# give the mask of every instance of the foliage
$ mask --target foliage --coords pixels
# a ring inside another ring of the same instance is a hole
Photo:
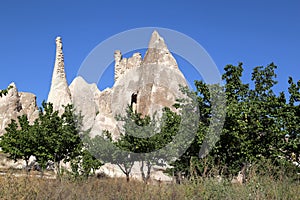
[[[34,122],[36,140],[37,144],[36,150],[34,155],[39,163],[44,167],[47,161],[51,160],[55,163],[58,177],[61,173],[60,168],[61,161],[67,162],[79,155],[81,148],[82,148],[80,134],[79,136],[80,128],[80,120],[78,116],[74,115],[74,110],[72,105],[65,106],[65,111],[60,117],[58,111],[54,111],[51,103],[42,102],[43,110],[41,107],[39,114],[39,118]]]
[[[122,124],[121,134],[116,140],[108,130],[92,138],[88,137],[89,132],[80,135],[81,116],[74,115],[74,109],[72,105],[66,106],[64,113],[60,116],[58,112],[53,110],[52,104],[43,103],[39,113],[39,117],[32,126],[26,116],[19,117],[17,122],[13,120],[6,129],[6,134],[1,137],[0,144],[4,152],[8,153],[11,159],[24,159],[27,164],[30,156],[34,155],[41,166],[44,168],[49,160],[55,162],[60,176],[60,161],[71,161],[71,166],[76,177],[82,175],[86,177],[97,169],[104,163],[110,163],[118,165],[129,181],[130,174],[134,163],[139,162],[143,180],[147,182],[150,178],[151,168],[155,165],[171,164],[172,168],[168,169],[169,174],[181,177],[187,177],[193,180],[204,179],[216,176],[231,178],[240,171],[245,172],[248,167],[255,166],[262,161],[270,163],[272,170],[283,169],[287,170],[280,170],[292,177],[299,171],[300,155],[300,81],[296,82],[290,77],[288,81],[288,92],[274,93],[274,87],[277,83],[275,71],[277,67],[273,62],[265,67],[259,66],[253,69],[250,83],[243,83],[243,64],[239,62],[237,66],[229,65],[225,66],[222,78],[225,85],[214,84],[210,85],[200,80],[194,82],[198,91],[192,92],[185,88],[180,89],[188,98],[178,100],[174,106],[177,110],[173,111],[169,108],[163,108],[161,120],[155,117],[145,116],[132,110],[129,105],[124,116],[117,116],[118,123]],[[274,173],[274,179],[278,180],[283,175]],[[7,94],[8,89],[0,91],[0,96]]]
[[[90,153],[83,149],[83,144],[80,135],[82,116],[74,114],[74,109],[72,105],[68,105],[64,107],[64,111],[60,116],[58,111],[54,111],[52,104],[43,102],[39,112],[39,117],[35,120],[34,124],[29,124],[26,114],[18,118],[18,123],[13,119],[6,129],[6,133],[1,138],[0,145],[4,153],[8,153],[10,158],[15,160],[20,159],[25,159],[27,167],[30,156],[35,156],[36,160],[43,169],[45,169],[48,162],[51,161],[55,163],[58,178],[61,174],[61,161],[67,162],[72,161],[73,167],[77,164],[78,173],[88,176],[91,170],[93,171],[99,168],[102,163],[93,157]]]
[[[159,156],[155,152],[158,148],[161,142],[157,136],[159,131],[154,117],[152,120],[149,116],[143,116],[139,113],[133,111],[129,105],[125,117],[119,116],[118,115],[117,120],[123,122],[123,127],[124,131],[123,133],[114,144],[122,151],[130,152],[130,157],[133,162],[137,161],[141,161],[141,166],[140,170],[142,175],[143,180],[146,181],[150,178],[150,173],[152,165],[157,164],[163,165],[159,161]],[[147,168],[146,173],[146,176],[144,172],[144,166],[148,167]]]
[[[114,142],[112,138],[111,133],[107,131],[103,131],[103,135],[96,135],[96,136],[92,138],[88,136],[84,140],[84,145],[91,154],[96,158],[105,163],[107,163],[116,164],[126,176],[127,182],[128,180],[129,183],[131,170],[135,161],[136,161],[132,155],[132,152],[126,151],[125,151],[117,146],[117,142]]]
[[[95,175],[95,171],[100,168],[103,164],[101,161],[96,158],[86,149],[82,149],[82,150],[80,153],[80,155],[71,160],[71,162],[72,174],[74,178],[78,178],[80,177],[87,178],[90,176],[91,176]]]
[[[273,89],[277,82],[275,70],[278,67],[272,63],[265,67],[260,66],[253,69],[252,78],[253,84],[245,84],[242,80],[242,76],[243,68],[241,62],[238,66],[228,65],[224,68],[225,72],[222,77],[225,83],[223,90],[226,96],[226,110],[226,116],[223,128],[221,132],[219,140],[214,147],[206,157],[197,157],[200,151],[209,128],[212,114],[212,100],[211,96],[215,95],[211,88],[216,86],[206,84],[202,81],[196,81],[195,83],[197,90],[200,118],[197,135],[195,140],[187,151],[176,161],[172,164],[174,168],[172,173],[179,173],[188,177],[199,176],[206,177],[213,168],[218,169],[215,175],[220,174],[230,176],[238,173],[244,166],[248,166],[260,160],[271,159],[274,166],[293,166],[296,170],[296,165],[289,165],[293,162],[299,164],[299,149],[300,145],[299,124],[299,118],[300,82],[294,83],[291,77],[289,80],[289,102],[286,101],[285,94],[282,92],[276,95]]]
[[[29,161],[30,156],[34,154],[34,149],[32,145],[33,144],[35,139],[33,133],[32,135],[33,128],[32,130],[32,126],[30,126],[26,115],[23,115],[18,117],[18,123],[14,120],[12,120],[10,124],[5,128],[6,132],[5,134],[1,136],[0,143],[3,152],[8,154],[10,158],[14,160],[15,161],[17,161],[17,159],[22,159],[26,161],[26,167],[28,167]]]
[[[111,134],[107,131],[104,132],[104,137],[98,135],[86,142],[89,151],[98,158],[105,162],[116,164],[126,176],[128,181],[130,176],[131,170],[135,162],[140,162],[141,167],[140,169],[142,178],[146,183],[150,178],[150,173],[153,165],[158,165],[162,166],[165,165],[165,161],[171,156],[171,152],[163,151],[157,151],[159,150],[172,141],[173,136],[177,133],[180,120],[180,116],[166,107],[163,111],[162,122],[158,123],[155,117],[143,116],[139,113],[133,111],[129,105],[124,116],[116,116],[117,120],[123,124],[122,128],[123,132],[117,140],[113,140]]]

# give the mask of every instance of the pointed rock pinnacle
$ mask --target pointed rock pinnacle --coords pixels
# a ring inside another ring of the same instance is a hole
[[[172,55],[168,49],[167,45],[166,45],[164,40],[159,34],[156,30],[152,33],[152,34],[148,47],[148,49],[145,55],[143,62],[144,65],[151,64],[158,64],[158,65],[171,67],[177,69],[179,68],[175,59]]]
[[[168,50],[163,38],[162,38],[156,30],[152,33],[149,43],[148,48],[152,48],[164,50]]]
[[[57,74],[58,75],[59,75],[63,78],[65,77],[64,64],[64,57],[62,49],[63,49],[62,44],[62,42],[61,37],[57,37],[56,40],[56,53],[55,66],[55,70]]]
[[[64,57],[62,49],[63,49],[61,37],[57,37],[56,40],[56,55],[51,85],[50,91],[48,95],[48,100],[46,101],[53,103],[53,106],[54,110],[58,110],[60,114],[64,111],[63,106],[71,103],[71,94],[67,83],[66,76],[64,68]]]

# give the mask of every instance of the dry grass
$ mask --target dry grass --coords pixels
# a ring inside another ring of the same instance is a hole
[[[299,182],[289,179],[275,180],[266,176],[253,176],[245,185],[235,185],[225,180],[219,182],[215,179],[210,179],[200,180],[179,185],[175,184],[146,185],[138,181],[131,180],[128,184],[125,179],[118,178],[112,179],[102,179],[92,178],[85,180],[71,181],[67,179],[58,180],[35,177],[16,177],[14,174],[8,173],[0,178],[0,199],[73,199],[99,199],[104,200],[108,199],[112,200],[127,199],[211,199],[299,199],[300,195]]]

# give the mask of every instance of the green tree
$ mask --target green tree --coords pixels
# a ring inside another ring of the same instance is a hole
[[[225,83],[224,90],[226,97],[226,116],[224,125],[219,140],[214,147],[206,157],[201,157],[197,159],[197,152],[201,151],[207,133],[210,126],[211,115],[213,115],[211,97],[215,95],[211,88],[216,86],[206,84],[202,81],[195,81],[197,91],[199,110],[199,127],[196,139],[187,151],[178,160],[173,163],[173,171],[178,172],[182,172],[189,177],[194,174],[198,175],[205,176],[213,169],[219,169],[219,173],[224,173],[230,176],[237,173],[244,165],[257,163],[261,160],[271,160],[274,166],[286,165],[290,164],[292,159],[298,158],[299,146],[299,89],[300,83],[295,84],[291,78],[288,80],[290,85],[289,90],[290,98],[288,104],[283,91],[277,95],[273,92],[273,87],[277,84],[275,69],[278,67],[272,63],[265,67],[261,66],[253,68],[252,76],[253,86],[252,90],[248,84],[243,83],[242,78],[243,67],[241,62],[238,66],[228,65],[224,68],[225,72],[222,77]],[[287,142],[287,136],[289,137]]]
[[[133,111],[129,105],[126,111],[126,116],[118,116],[116,120],[123,122],[123,128],[124,132],[123,133],[114,144],[119,148],[124,151],[132,152],[131,157],[135,157],[134,161],[141,161],[141,166],[140,170],[142,175],[142,179],[146,182],[150,178],[150,174],[152,166],[157,163],[158,165],[158,158],[155,156],[151,156],[144,153],[149,153],[157,150],[157,144],[154,139],[158,132],[158,128],[154,118],[153,120],[148,116],[143,116],[139,113]],[[144,167],[146,167],[146,175],[144,171]]]
[[[82,116],[74,114],[74,109],[72,105],[65,106],[62,115],[59,115],[58,111],[54,111],[52,104],[43,102],[39,111],[39,115],[32,126],[30,125],[26,115],[18,117],[18,123],[13,119],[6,129],[6,133],[2,136],[0,142],[3,152],[8,153],[10,158],[15,160],[20,159],[24,159],[26,162],[26,167],[28,167],[28,163],[30,156],[35,156],[37,161],[43,170],[49,161],[53,161],[55,164],[57,175],[60,178],[62,172],[61,169],[61,161],[67,162],[71,161],[77,164],[81,174],[87,175],[91,172],[89,171],[98,169],[102,164],[85,150],[80,135]]]
[[[90,148],[92,147],[88,145],[93,145],[92,142],[91,138],[89,137],[90,129],[82,132],[81,137],[81,148],[79,151],[79,155],[74,157],[70,162],[72,171],[71,174],[74,178],[87,178],[91,175],[94,175],[96,170],[100,168],[104,163],[99,160],[94,156],[97,156],[99,152],[98,153],[96,149]],[[103,146],[100,145],[101,149]]]
[[[169,108],[164,108],[162,111],[162,117],[158,121],[155,115],[151,118],[148,116],[143,116],[139,113],[135,112],[134,113],[130,107],[126,110],[126,115],[117,119],[123,123],[123,133],[115,144],[121,149],[133,152],[134,161],[139,161],[141,164],[140,172],[141,171],[142,178],[146,183],[149,179],[151,174],[151,170],[154,165],[163,166],[177,158],[179,154],[183,153],[186,149],[185,148],[193,138],[197,128],[198,116],[195,114],[197,110],[196,106],[193,102],[192,94],[187,92],[187,88],[182,87],[181,90],[187,96],[179,100],[181,105],[179,107],[178,114]],[[146,173],[143,171],[146,167]],[[175,109],[178,105],[174,105]]]
[[[177,132],[180,121],[180,116],[166,107],[163,111],[162,123],[157,122],[155,117],[151,118],[148,116],[143,116],[139,113],[133,111],[129,105],[124,116],[116,116],[117,120],[123,124],[121,130],[123,131],[117,140],[113,140],[110,132],[104,131],[103,136],[98,135],[93,138],[88,138],[89,141],[85,140],[87,148],[91,153],[104,162],[108,162],[117,165],[126,176],[127,181],[129,181],[132,168],[135,162],[140,162],[141,166],[140,170],[143,181],[147,182],[151,175],[151,170],[154,165],[165,165],[166,160],[175,155],[168,151],[158,151],[167,144],[171,142],[174,136]]]
[[[122,143],[124,144],[121,144],[123,148],[121,149],[118,142],[114,141],[110,132],[106,131],[103,131],[102,135],[96,135],[94,138],[86,137],[84,141],[84,145],[89,152],[96,158],[100,160],[101,162],[106,163],[116,164],[125,175],[128,183],[130,180],[130,175],[133,165],[136,160],[136,157],[134,157],[132,152],[125,150],[125,147],[129,144]]]
[[[79,156],[76,157],[70,161],[71,165],[72,172],[74,177],[76,178],[80,177],[87,178],[91,175],[94,175],[96,170],[100,168],[103,164],[100,160],[94,157],[88,150],[83,148]]]
[[[6,130],[5,134],[1,136],[0,143],[3,152],[9,154],[9,156],[7,156],[15,161],[19,159],[21,159],[25,160],[26,164],[26,169],[28,169],[29,160],[30,156],[34,155],[34,150],[33,146],[35,138],[33,136],[32,131],[32,127],[29,123],[26,115],[23,115],[18,117],[18,123],[14,120],[10,121],[12,122],[4,129]]]
[[[35,129],[35,134],[37,145],[35,149],[35,156],[40,165],[45,168],[47,161],[54,161],[58,177],[60,177],[61,173],[61,161],[67,162],[79,155],[82,148],[82,144],[80,136],[81,117],[74,114],[74,109],[72,105],[65,106],[65,111],[60,117],[58,111],[54,111],[51,103],[47,103],[43,102],[42,104],[43,108],[40,109],[39,116],[34,125]]]
[[[300,103],[299,105],[300,99],[300,79],[296,84],[290,76],[288,81],[289,85],[289,89],[288,87],[289,96],[289,100],[288,104],[285,105],[285,109],[283,113],[283,115],[281,119],[282,126],[285,131],[285,147],[283,150],[285,153],[287,158],[288,158],[299,165],[300,165]]]

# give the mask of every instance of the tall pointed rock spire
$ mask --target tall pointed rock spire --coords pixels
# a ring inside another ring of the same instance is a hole
[[[53,106],[54,110],[58,110],[60,114],[64,111],[63,106],[71,103],[71,94],[67,83],[66,76],[64,68],[64,57],[62,49],[63,49],[61,37],[57,37],[56,40],[56,55],[54,68],[52,78],[51,86],[50,91],[48,95],[48,100],[46,101],[53,103]]]
[[[178,69],[178,67],[177,63],[175,59],[170,52],[164,40],[159,34],[156,30],[152,33],[151,38],[148,47],[148,49],[145,55],[143,62],[144,65],[151,64],[157,64],[161,66],[165,66],[173,68]]]

